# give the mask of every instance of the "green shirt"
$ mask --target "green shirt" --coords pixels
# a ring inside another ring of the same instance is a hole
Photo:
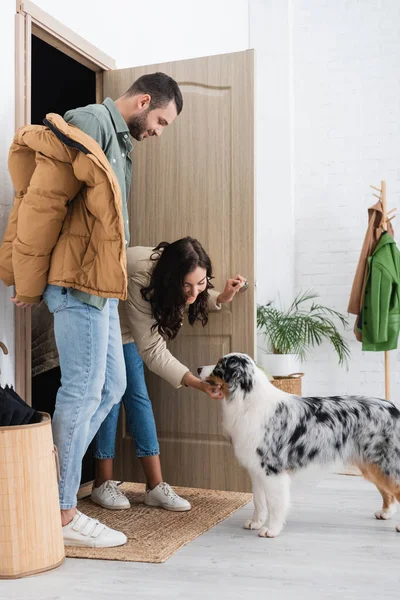
[[[129,195],[132,173],[132,161],[129,155],[133,148],[128,127],[117,107],[112,99],[108,98],[101,104],[94,104],[68,111],[63,117],[66,122],[77,127],[96,140],[102,149],[111,165],[116,176],[121,190],[122,200],[122,209],[124,221],[125,244],[129,245],[129,224],[127,203]],[[106,299],[77,290],[72,290],[72,294],[82,301],[102,310],[106,303]]]

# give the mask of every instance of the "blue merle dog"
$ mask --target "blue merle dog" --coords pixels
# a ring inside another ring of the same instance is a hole
[[[389,519],[396,511],[396,502],[400,500],[400,411],[391,403],[382,399],[358,396],[310,397],[300,397],[285,393],[274,387],[265,375],[247,354],[232,353],[221,358],[216,366],[198,368],[201,379],[219,386],[223,393],[223,425],[225,433],[230,437],[238,460],[248,471],[252,480],[255,510],[252,519],[244,524],[247,529],[259,529],[260,537],[276,537],[282,530],[289,510],[290,494],[290,474],[313,464],[325,465],[339,460],[346,464],[356,465],[367,479],[376,485],[383,498],[383,507],[374,514],[379,519]]]

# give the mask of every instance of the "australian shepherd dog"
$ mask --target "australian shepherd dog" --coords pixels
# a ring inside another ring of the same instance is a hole
[[[198,372],[201,379],[219,387],[223,393],[223,427],[226,434],[231,439],[237,459],[249,472],[252,482],[255,509],[252,519],[244,524],[246,528],[259,530],[260,537],[276,537],[282,530],[289,510],[291,474],[311,465],[327,465],[338,461],[357,466],[365,477],[377,486],[383,500],[382,508],[375,513],[376,519],[389,519],[396,511],[396,504],[400,499],[400,412],[392,403],[382,399],[359,396],[300,397],[285,393],[274,387],[263,372],[248,355],[234,353],[223,356],[215,366],[199,367]]]

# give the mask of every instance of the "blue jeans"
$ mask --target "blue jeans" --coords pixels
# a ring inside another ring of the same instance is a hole
[[[136,344],[132,342],[124,345],[123,349],[125,360],[127,380],[127,389],[122,399],[127,417],[129,431],[135,443],[137,458],[159,455],[159,448],[155,421],[151,403],[145,382],[143,362],[137,349]],[[94,452],[95,458],[104,459],[114,458],[115,450],[115,443],[118,419],[121,403],[115,405],[101,426],[95,438],[94,445]]]
[[[54,316],[54,331],[59,355],[61,374],[61,386],[58,391],[52,425],[55,444],[58,448],[61,477],[59,484],[60,508],[65,509],[75,508],[77,502],[77,494],[80,484],[82,460],[89,445],[100,426],[114,405],[118,403],[126,388],[126,378],[118,311],[118,299],[109,299],[102,311],[82,302],[72,295],[68,289],[48,284],[44,293],[44,299],[50,311]]]

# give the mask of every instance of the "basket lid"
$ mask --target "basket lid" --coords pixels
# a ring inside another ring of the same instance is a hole
[[[273,380],[277,380],[298,379],[303,377],[304,375],[304,373],[293,373],[286,376],[273,376]]]

